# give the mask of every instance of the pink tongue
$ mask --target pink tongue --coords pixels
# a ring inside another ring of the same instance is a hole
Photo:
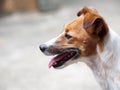
[[[54,64],[55,66],[55,62],[56,64],[58,60],[59,61],[63,59],[67,54],[68,53],[64,53],[64,54],[59,55],[55,57],[49,62],[48,67],[51,68]]]

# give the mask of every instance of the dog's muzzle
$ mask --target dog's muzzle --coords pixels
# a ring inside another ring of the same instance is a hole
[[[72,60],[77,58],[77,56],[78,58],[80,54],[80,50],[76,48],[72,48],[74,47],[70,48],[60,49],[60,48],[53,46],[46,47],[48,46],[44,44],[43,44],[39,46],[40,50],[46,55],[55,55],[54,59],[53,57],[52,59],[49,63],[49,68],[52,66],[55,68],[59,67],[63,65],[68,61],[72,59]]]
[[[45,44],[41,44],[39,47],[42,52],[46,55],[50,56],[51,55],[55,55],[60,53],[64,50],[62,49],[61,49],[57,46],[52,46],[54,45],[48,46]]]

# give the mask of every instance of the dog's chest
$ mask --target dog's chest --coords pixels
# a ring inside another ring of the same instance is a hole
[[[116,72],[114,72],[111,70],[105,70],[107,71],[102,71],[98,72],[94,71],[94,74],[97,81],[101,86],[103,90],[120,90],[120,74]]]

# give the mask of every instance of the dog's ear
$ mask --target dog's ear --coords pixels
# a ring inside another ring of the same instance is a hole
[[[94,12],[98,13],[96,9],[92,7],[86,7],[86,6],[82,8],[77,14],[78,17],[82,15],[83,14],[85,14],[89,12]]]
[[[92,35],[96,35],[100,37],[99,38],[103,39],[105,35],[106,35],[108,31],[108,27],[106,23],[103,18],[99,15],[96,9],[92,8],[84,7],[84,8],[80,10],[77,14],[77,16],[81,16],[83,14],[84,15],[83,26],[83,27],[88,33]]]
[[[87,11],[89,11],[87,7],[85,7],[81,9],[77,14],[78,17],[82,15],[82,14],[86,14]]]
[[[96,35],[101,39],[103,39],[105,35],[106,35],[108,31],[108,27],[106,23],[102,17],[93,16],[93,19],[91,16],[88,20],[87,16],[85,20],[84,18],[83,27],[85,30],[86,28],[86,31],[92,35]]]

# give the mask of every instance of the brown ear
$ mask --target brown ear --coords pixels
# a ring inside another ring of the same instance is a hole
[[[108,31],[108,27],[103,18],[102,17],[98,17],[92,16],[95,18],[90,17],[92,18],[86,19],[84,20],[83,25],[83,26],[86,30],[88,32],[93,35],[97,35],[100,39],[103,39],[105,35],[106,35]],[[86,16],[86,18],[87,18],[87,17]]]
[[[86,6],[82,8],[77,14],[77,16],[82,16],[80,15],[85,14],[89,12],[93,12],[98,13],[96,9],[92,7],[86,7]]]
[[[89,11],[87,7],[85,7],[81,9],[77,14],[77,16],[79,16],[83,14],[86,14],[87,11]]]
[[[93,35],[97,35],[98,36],[102,39],[103,39],[105,35],[106,35],[108,31],[108,27],[106,23],[102,17],[98,14],[97,10],[91,7],[85,7],[81,9],[77,14],[77,16],[79,16],[84,15],[83,26],[84,29],[89,33]]]

